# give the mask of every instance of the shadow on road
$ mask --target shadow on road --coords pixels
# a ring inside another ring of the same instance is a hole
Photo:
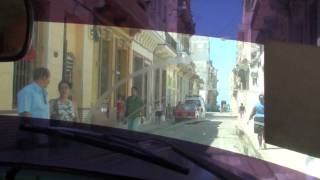
[[[201,120],[203,121],[191,121],[181,122],[175,123],[172,127],[158,131],[156,134],[167,137],[169,137],[192,142],[206,145],[210,145],[218,136],[218,129],[221,122],[205,120]]]

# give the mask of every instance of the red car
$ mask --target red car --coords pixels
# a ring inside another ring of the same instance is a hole
[[[177,107],[175,113],[175,120],[177,121],[187,119],[198,119],[200,118],[200,114],[199,110],[195,104],[189,103],[185,103],[178,106]]]

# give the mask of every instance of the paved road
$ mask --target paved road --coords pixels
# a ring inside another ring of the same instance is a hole
[[[158,135],[170,137],[202,144],[227,150],[272,162],[281,165],[318,177],[320,177],[320,171],[318,171],[320,164],[319,159],[311,158],[305,155],[301,154],[274,146],[268,144],[268,149],[264,150],[259,150],[256,135],[252,132],[254,128],[249,126],[245,128],[238,125],[241,124],[247,124],[243,121],[238,119],[237,116],[231,113],[208,113],[206,120],[200,121],[187,121],[173,124],[171,123],[164,123],[158,128],[154,127],[150,132]],[[239,132],[239,127],[245,135],[241,136]]]
[[[256,134],[253,133],[253,122],[248,126],[244,120],[238,119],[237,115],[232,113],[207,113],[207,117],[206,120],[198,121],[192,120],[175,123],[170,120],[161,123],[160,125],[152,123],[140,125],[137,131],[147,132],[163,136],[170,137],[202,144],[223,149],[261,159],[294,169],[314,176],[320,178],[320,159],[310,158],[309,156],[292,151],[269,145],[267,150],[259,150]],[[126,126],[121,127],[126,129]]]
[[[206,145],[223,149],[238,153],[244,154],[248,154],[254,156],[256,152],[248,144],[244,143],[237,133],[237,117],[232,114],[223,114],[208,115],[206,120],[195,121],[195,120],[181,122],[174,124],[170,126],[165,126],[161,128],[155,130],[151,133],[163,136],[175,138],[192,142]]]

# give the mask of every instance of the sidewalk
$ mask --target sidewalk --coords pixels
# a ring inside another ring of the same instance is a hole
[[[267,144],[267,149],[260,150],[257,138],[257,134],[254,133],[254,124],[253,120],[247,125],[247,119],[238,119],[238,124],[237,126],[239,133],[243,133],[250,142],[255,149],[257,155],[253,157],[267,161],[296,170],[313,176],[320,178],[320,170],[319,172],[320,164],[320,159],[316,158],[290,150]]]
[[[150,120],[146,121],[143,123],[142,124],[140,123],[137,128],[136,131],[142,132],[146,132],[151,133],[157,130],[164,128],[166,128],[174,124],[174,120],[172,119],[165,119],[165,121],[161,121],[159,124],[154,121],[155,120]],[[122,124],[117,128],[127,129],[127,124]]]

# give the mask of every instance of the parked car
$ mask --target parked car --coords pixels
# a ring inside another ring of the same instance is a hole
[[[187,119],[199,119],[201,114],[198,107],[195,104],[191,103],[183,103],[185,104],[178,105],[175,112],[175,120],[178,121],[184,120]]]
[[[197,107],[200,114],[200,119],[205,119],[206,117],[206,112],[205,103],[202,97],[200,96],[187,96],[184,102],[186,104],[195,104]]]

